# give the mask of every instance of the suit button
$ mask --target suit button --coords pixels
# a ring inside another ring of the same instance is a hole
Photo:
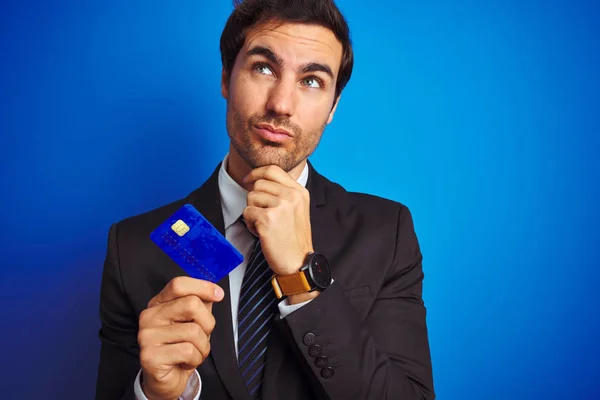
[[[321,346],[317,345],[314,345],[309,348],[309,355],[312,357],[316,357],[321,355],[322,354],[322,350]]]
[[[321,370],[321,375],[324,379],[328,379],[334,376],[334,369],[330,367],[326,367]]]
[[[303,338],[303,342],[306,346],[310,346],[314,344],[316,342],[316,338],[315,334],[311,333],[306,333]]]
[[[328,363],[328,359],[326,357],[322,356],[318,357],[317,357],[315,361],[315,365],[319,368],[323,368],[327,367]]]

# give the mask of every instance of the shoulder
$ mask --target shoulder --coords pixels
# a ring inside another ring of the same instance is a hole
[[[140,239],[146,240],[154,229],[174,213],[185,204],[189,202],[189,198],[186,197],[138,214],[130,216],[119,221],[114,224],[116,227],[120,241],[136,241]]]
[[[387,276],[390,272],[390,268],[403,268],[409,265],[416,265],[422,258],[410,211],[407,206],[400,202],[372,194],[347,190],[343,186],[320,175],[314,185],[321,188],[315,194],[322,193],[322,201],[311,209],[315,215],[311,216],[315,241],[331,260],[346,266],[343,270],[338,268],[337,273],[347,287],[361,286],[361,282],[368,282],[375,268],[382,271],[377,276]]]
[[[126,233],[131,236],[142,235],[147,238],[150,232],[172,215],[185,204],[196,204],[200,199],[205,202],[210,202],[218,198],[219,194],[218,187],[218,173],[221,165],[220,162],[210,176],[206,179],[202,185],[191,192],[184,197],[179,199],[139,214],[130,216],[114,224],[118,226],[120,232]]]
[[[384,265],[390,265],[397,256],[403,256],[418,257],[419,252],[415,229],[411,213],[406,205],[398,201],[371,194],[346,190],[342,185],[331,181],[320,175],[314,185],[321,188],[315,192],[317,205],[311,208],[315,214],[311,218],[315,240],[330,248],[347,249],[348,243],[353,243],[354,247],[371,254],[376,253],[390,257],[379,261]]]
[[[342,214],[347,213],[357,213],[378,220],[387,220],[394,216],[398,217],[404,214],[410,214],[408,207],[404,204],[398,201],[371,194],[346,190],[341,184],[330,180],[322,175],[319,175],[320,184],[323,188],[327,202],[333,204]]]

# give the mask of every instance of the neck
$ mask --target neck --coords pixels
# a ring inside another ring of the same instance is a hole
[[[235,150],[232,145],[230,145],[228,161],[226,168],[227,172],[235,182],[248,191],[251,191],[253,185],[244,183],[243,179],[252,169]],[[295,180],[298,180],[306,164],[306,160],[303,160],[300,164],[287,173]]]

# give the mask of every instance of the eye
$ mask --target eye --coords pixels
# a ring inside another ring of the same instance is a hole
[[[303,85],[313,88],[320,88],[323,86],[321,80],[313,76],[314,77],[308,77],[301,80],[303,81],[301,81]]]
[[[260,74],[269,75],[273,75],[273,72],[269,65],[268,65],[264,63],[258,63],[253,66],[253,70],[259,73]]]

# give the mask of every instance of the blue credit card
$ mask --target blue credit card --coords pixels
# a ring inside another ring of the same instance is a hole
[[[185,204],[150,234],[151,240],[192,277],[217,283],[243,261],[243,256],[215,227],[190,204]]]

